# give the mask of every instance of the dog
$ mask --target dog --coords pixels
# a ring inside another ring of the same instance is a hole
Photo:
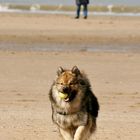
[[[84,73],[79,70],[77,66],[75,66],[70,70],[64,69],[60,66],[57,72],[57,76],[51,87],[49,94],[49,98],[51,103],[52,111],[52,119],[55,124],[56,124],[61,135],[64,140],[89,140],[91,136],[96,129],[96,119],[98,115],[99,108],[99,104],[97,99],[93,92],[92,92],[90,83],[87,77]]]

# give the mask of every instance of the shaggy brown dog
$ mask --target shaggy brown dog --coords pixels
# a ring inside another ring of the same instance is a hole
[[[52,108],[52,119],[55,124],[57,124],[59,131],[62,136],[64,140],[89,140],[90,137],[95,130],[96,128],[96,118],[98,115],[99,105],[97,99],[91,90],[91,87],[89,81],[84,73],[80,72],[81,71],[75,66],[70,70],[64,70],[61,66],[58,70],[57,73],[57,77],[52,86],[50,90],[49,97],[51,102]]]

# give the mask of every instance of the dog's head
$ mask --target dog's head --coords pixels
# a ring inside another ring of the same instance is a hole
[[[59,95],[59,93],[66,94],[66,97],[64,94],[63,98],[64,96],[64,101],[69,102],[73,100],[77,95],[77,94],[79,91],[80,90],[84,90],[81,88],[84,88],[86,84],[82,77],[82,75],[80,71],[77,67],[78,66],[74,66],[71,70],[65,70],[61,67],[60,66],[57,72],[57,78],[55,82],[58,92]]]

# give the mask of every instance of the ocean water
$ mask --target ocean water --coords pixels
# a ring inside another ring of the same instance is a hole
[[[73,5],[75,4],[75,0],[0,0],[0,3],[7,3],[22,4],[41,4],[56,5],[60,4],[67,5]],[[135,6],[140,5],[140,0],[90,0],[90,4],[93,5],[91,4],[96,5],[124,5]]]
[[[19,12],[34,13],[38,13],[65,14],[75,14],[75,9],[76,5],[75,4],[75,0],[0,0],[0,12]],[[90,0],[89,10],[89,14],[100,15],[110,15],[135,16],[140,16],[140,0]]]

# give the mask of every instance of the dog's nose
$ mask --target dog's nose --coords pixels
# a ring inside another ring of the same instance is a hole
[[[69,88],[66,86],[63,87],[63,92],[66,93],[69,91]]]

